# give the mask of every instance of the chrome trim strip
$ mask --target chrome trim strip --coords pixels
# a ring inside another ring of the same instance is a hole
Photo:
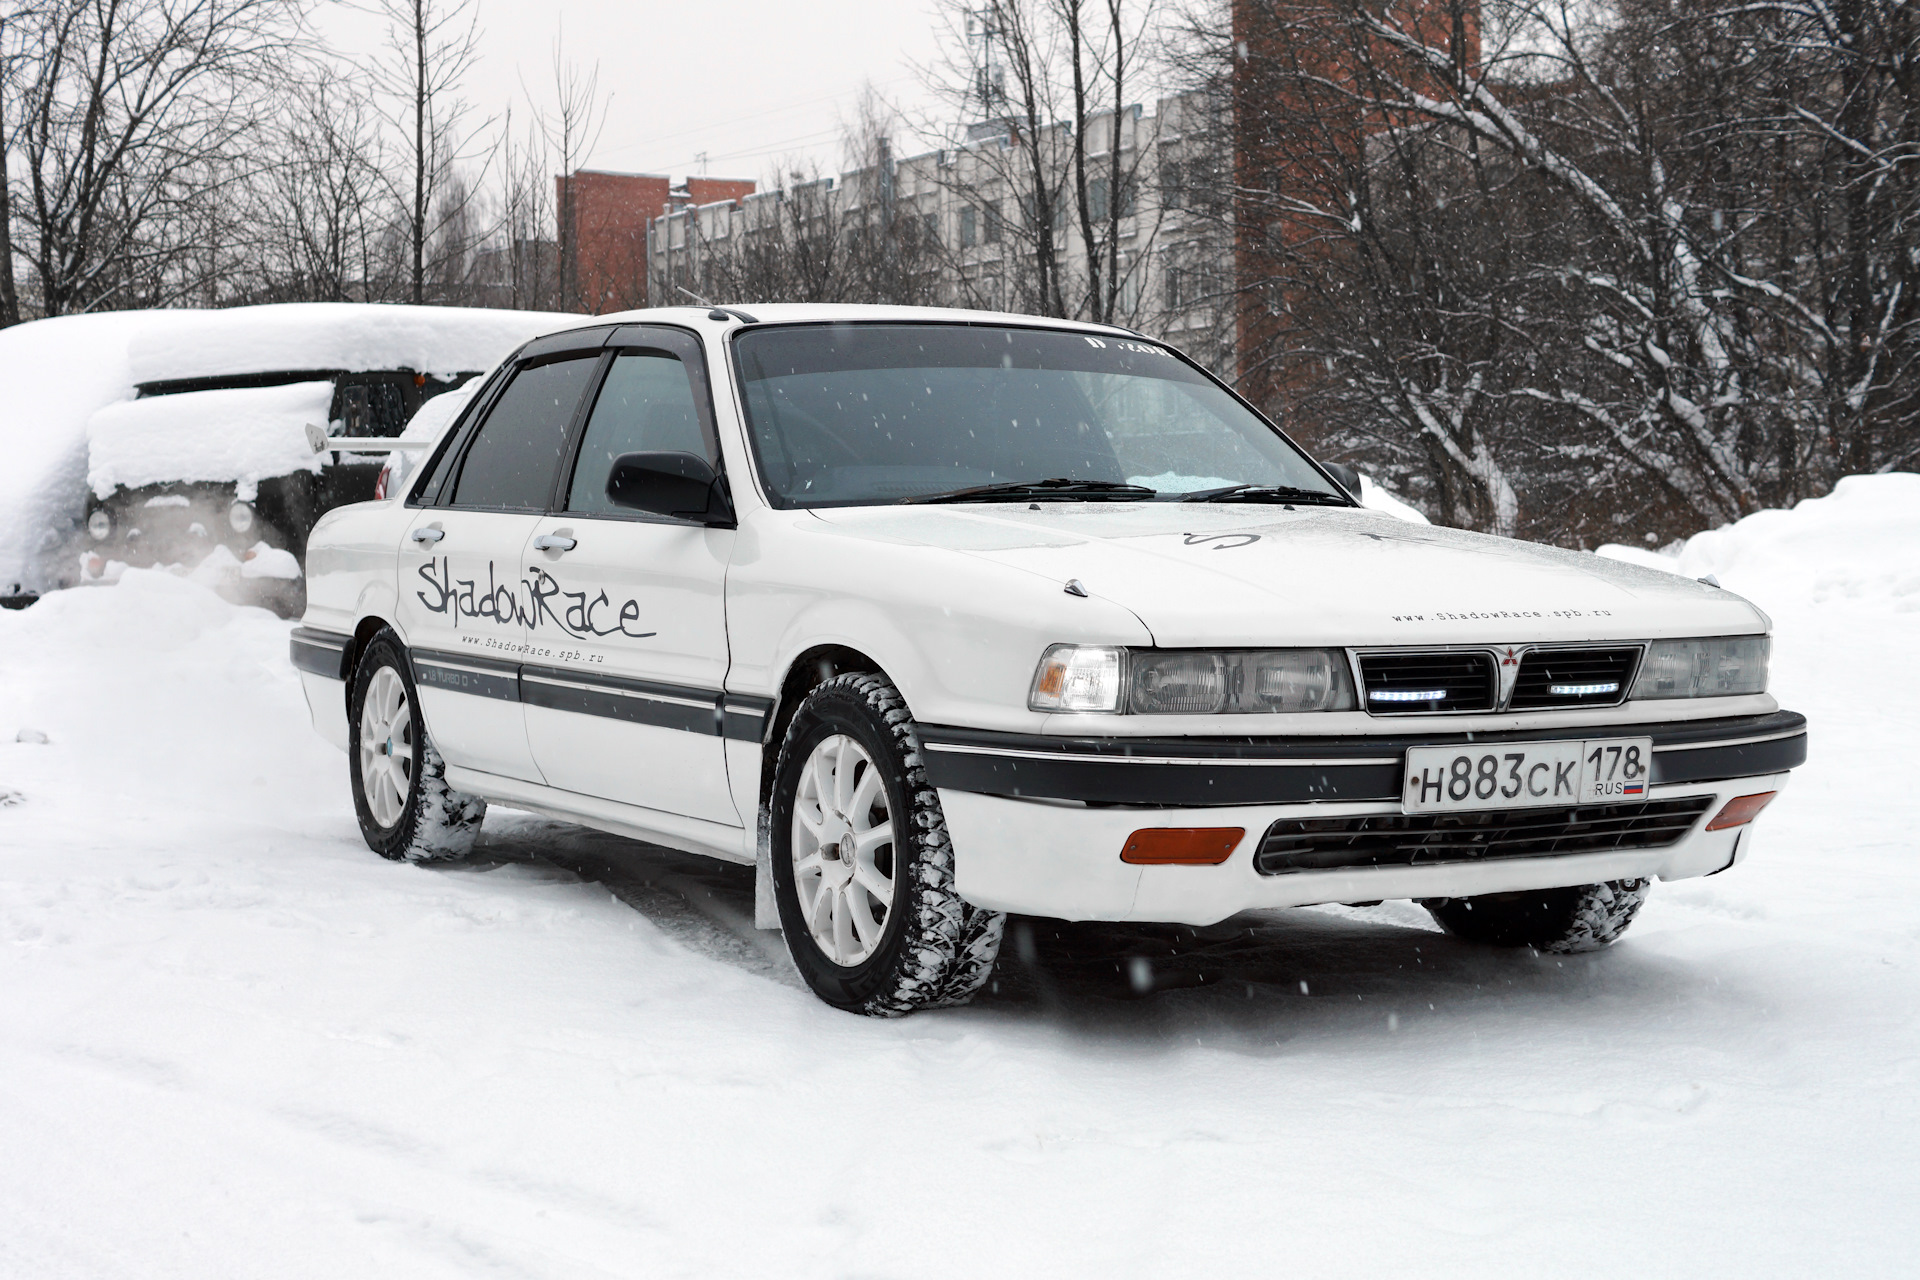
[[[1404,756],[1338,758],[1328,759],[1279,757],[1250,759],[1205,757],[1173,757],[1122,755],[1099,755],[936,743],[923,743],[923,750],[947,753],[1056,761],[1110,764],[1264,767],[1316,767],[1401,764]]]

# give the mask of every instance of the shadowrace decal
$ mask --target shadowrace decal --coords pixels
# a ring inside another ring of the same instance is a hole
[[[654,637],[658,632],[632,629],[642,616],[639,601],[629,598],[616,607],[607,592],[570,591],[544,567],[529,566],[528,575],[515,582],[499,581],[493,561],[489,561],[487,582],[483,585],[476,579],[452,579],[449,556],[421,564],[418,572],[427,589],[416,592],[417,599],[428,612],[451,615],[456,629],[463,618],[525,627],[537,631],[544,621],[567,635],[579,639],[598,639],[617,635],[635,639]]]

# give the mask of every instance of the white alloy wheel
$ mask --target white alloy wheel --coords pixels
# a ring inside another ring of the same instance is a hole
[[[792,846],[794,881],[803,920],[822,953],[835,964],[848,968],[868,959],[882,939],[895,897],[895,853],[892,817],[881,773],[862,746],[853,737],[835,733],[816,744],[804,767],[793,809]]]
[[[400,822],[411,792],[414,763],[413,717],[406,690],[398,672],[390,666],[382,666],[372,677],[363,702],[359,741],[360,771],[367,807],[381,828],[392,828]]]

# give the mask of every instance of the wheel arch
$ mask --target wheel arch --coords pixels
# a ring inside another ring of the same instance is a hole
[[[811,690],[834,676],[851,672],[871,672],[886,676],[886,671],[878,662],[860,650],[840,644],[819,644],[798,653],[781,677],[774,706],[770,712],[761,747],[761,763],[758,798],[763,809],[770,799],[779,751],[797,708]]]
[[[367,615],[357,622],[343,659],[342,677],[344,686],[343,694],[346,714],[351,721],[353,689],[361,657],[375,636],[392,626],[387,620],[377,615]]]

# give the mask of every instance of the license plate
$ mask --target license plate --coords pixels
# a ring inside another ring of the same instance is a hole
[[[1652,754],[1650,737],[1528,743],[1475,744],[1410,748],[1407,753],[1404,807],[1407,812],[1461,811],[1634,801],[1648,797]]]

